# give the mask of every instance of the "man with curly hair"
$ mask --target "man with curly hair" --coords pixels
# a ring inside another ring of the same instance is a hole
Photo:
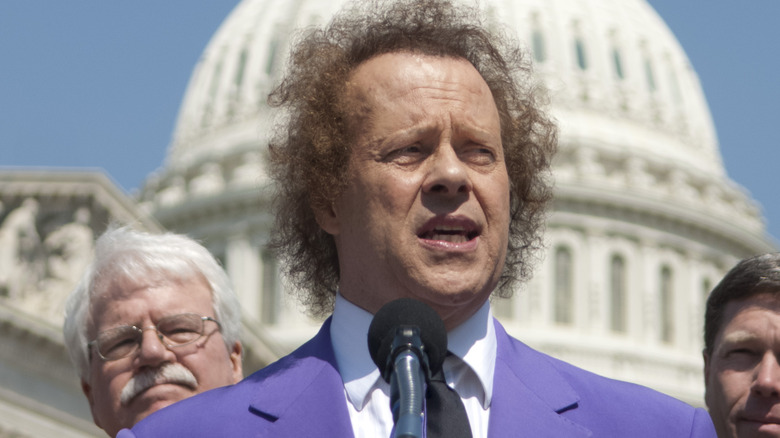
[[[508,296],[514,283],[529,276],[533,252],[540,247],[542,219],[551,191],[548,185],[550,164],[556,145],[556,127],[540,109],[540,95],[523,52],[505,38],[488,31],[476,9],[455,6],[446,0],[403,0],[392,2],[369,1],[336,17],[326,29],[309,31],[292,50],[288,74],[270,97],[270,104],[286,109],[286,122],[270,145],[270,168],[277,184],[277,228],[274,242],[293,281],[312,314],[330,315],[317,336],[296,351],[233,387],[192,399],[150,418],[122,436],[389,437],[394,429],[388,385],[370,358],[365,337],[373,316],[382,306],[399,298],[411,298],[429,305],[441,317],[448,332],[449,355],[443,365],[445,379],[463,402],[468,425],[445,436],[663,437],[715,435],[706,412],[639,386],[604,379],[542,354],[508,336],[491,315],[490,294]]]

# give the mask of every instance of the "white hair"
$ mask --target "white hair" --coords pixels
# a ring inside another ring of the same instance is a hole
[[[151,282],[187,280],[200,275],[207,281],[212,293],[212,303],[215,317],[221,324],[223,338],[229,352],[239,340],[241,323],[240,306],[226,273],[211,253],[195,240],[183,235],[170,233],[154,234],[137,231],[127,227],[111,227],[96,241],[93,261],[87,268],[80,282],[71,293],[66,302],[63,332],[68,353],[81,379],[89,379],[89,356],[87,344],[87,328],[92,319],[92,305],[96,297],[106,293],[112,284],[125,281],[137,284],[147,284]]]

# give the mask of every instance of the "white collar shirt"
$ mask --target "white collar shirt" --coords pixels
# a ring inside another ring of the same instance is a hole
[[[393,426],[389,397],[390,385],[383,380],[368,351],[367,334],[373,315],[351,303],[337,294],[330,332],[338,368],[343,381],[348,409],[354,433],[357,438],[368,437],[390,437]],[[448,356],[443,365],[444,375],[448,385],[457,391],[464,403],[474,438],[487,437],[490,404],[491,404],[496,355],[496,339],[490,306],[487,300],[472,317],[448,333],[448,350],[456,357]]]

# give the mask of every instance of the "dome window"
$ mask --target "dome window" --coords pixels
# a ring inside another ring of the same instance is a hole
[[[279,43],[277,39],[273,38],[269,45],[268,56],[267,58],[265,71],[268,76],[272,75],[275,69],[275,64],[278,47]]]
[[[244,76],[248,55],[247,49],[243,49],[240,54],[238,62],[238,65],[234,79],[234,85],[236,92],[239,97],[243,84]]]
[[[682,103],[682,95],[680,85],[677,76],[673,67],[669,64],[669,82],[671,85],[672,97],[675,103]]]
[[[586,71],[588,67],[586,52],[584,44],[581,38],[577,38],[575,41],[575,51],[577,64],[580,70]]]
[[[626,283],[626,269],[625,262],[622,256],[618,255],[613,255],[610,265],[610,277],[609,281],[610,287],[610,328],[613,332],[622,333],[626,333],[626,309],[627,299],[626,294],[627,290]]]
[[[659,283],[660,336],[661,341],[668,344],[672,343],[674,334],[673,279],[672,271],[667,265],[661,268]]]
[[[626,79],[623,68],[622,59],[620,51],[615,47],[612,52],[613,64],[616,77],[620,80]]]
[[[573,320],[573,264],[571,251],[568,247],[562,246],[556,249],[554,261],[554,318],[555,322],[563,324],[571,324]]]
[[[274,255],[268,251],[261,251],[260,264],[260,271],[262,274],[262,294],[260,314],[262,322],[268,325],[273,325],[279,322],[279,316],[281,312],[281,305],[282,301],[280,284],[278,262]]]
[[[208,126],[211,119],[219,87],[219,83],[222,75],[222,61],[220,60],[215,67],[211,78],[207,100],[202,116],[201,125],[204,127]]]
[[[709,297],[712,286],[711,280],[708,278],[704,278],[702,282],[702,287],[701,291],[702,293],[702,308],[706,308],[706,303]]]
[[[544,36],[540,30],[534,30],[532,37],[532,48],[534,59],[535,61],[541,63],[547,60],[546,51]]]
[[[652,64],[650,59],[645,59],[644,65],[645,73],[648,89],[651,93],[655,92],[657,88]]]
[[[228,110],[228,115],[232,118],[235,114],[237,105],[238,105],[242,98],[242,91],[244,79],[244,75],[247,61],[248,53],[246,48],[243,48],[239,55],[235,72],[233,78],[233,82],[230,91]]]

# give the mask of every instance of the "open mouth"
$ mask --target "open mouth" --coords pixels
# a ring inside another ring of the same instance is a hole
[[[438,226],[433,229],[422,233],[417,236],[423,239],[430,240],[442,241],[454,243],[461,243],[469,241],[477,237],[479,233],[474,230],[468,230],[463,227],[453,226]]]
[[[469,219],[456,217],[437,217],[426,222],[424,226],[418,231],[417,235],[420,239],[452,243],[463,243],[468,242],[476,238],[480,235],[480,229],[474,222]]]

